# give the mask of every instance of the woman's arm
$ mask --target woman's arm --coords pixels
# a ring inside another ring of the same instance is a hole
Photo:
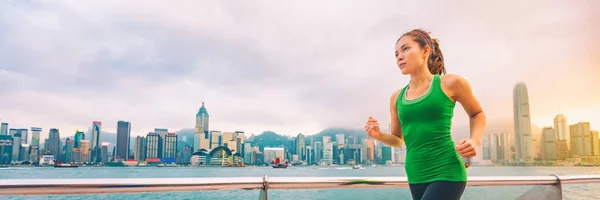
[[[457,150],[462,157],[471,158],[478,154],[476,151],[480,145],[486,124],[486,118],[482,108],[472,91],[470,84],[464,78],[457,75],[445,75],[445,82],[448,87],[451,94],[451,97],[461,104],[470,119],[470,139],[463,139],[458,143]]]
[[[374,134],[374,138],[383,143],[389,146],[394,147],[401,147],[404,145],[404,141],[399,120],[397,111],[396,106],[396,101],[400,92],[400,90],[398,90],[391,96],[390,101],[391,128],[391,134],[383,133],[378,134]]]

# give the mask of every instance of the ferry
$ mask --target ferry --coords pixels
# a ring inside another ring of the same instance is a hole
[[[77,164],[73,163],[62,163],[58,162],[56,163],[55,163],[54,167],[57,168],[75,168],[80,167]]]

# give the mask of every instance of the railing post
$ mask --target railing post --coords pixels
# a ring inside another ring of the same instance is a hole
[[[268,182],[267,177],[265,174],[263,177],[263,181],[262,188],[259,195],[259,200],[267,200],[268,198],[267,191],[268,193]]]
[[[561,180],[559,176],[555,174],[550,175],[556,177],[556,183],[552,185],[536,185],[532,188],[517,198],[517,200],[536,200],[540,199],[551,200],[562,200],[562,187]]]

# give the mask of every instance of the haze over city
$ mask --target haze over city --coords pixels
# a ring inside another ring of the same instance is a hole
[[[600,91],[600,40],[600,13],[593,11],[600,5],[598,1],[549,2],[540,0],[524,2],[509,0],[495,3],[474,1],[457,4],[451,1],[446,3],[374,1],[360,3],[340,1],[321,2],[317,5],[308,3],[201,1],[165,5],[138,1],[38,2],[34,5],[27,2],[1,3],[0,8],[4,16],[0,21],[0,113],[0,121],[10,123],[11,127],[43,127],[42,141],[50,128],[59,128],[63,136],[73,135],[76,129],[87,129],[94,120],[103,121],[103,131],[116,132],[118,119],[131,122],[131,136],[144,135],[157,127],[175,130],[194,127],[195,115],[204,100],[211,119],[211,129],[227,131],[241,130],[257,134],[267,129],[285,135],[312,134],[328,127],[361,128],[370,115],[387,125],[389,121],[389,96],[407,83],[410,77],[402,76],[395,63],[393,53],[394,43],[401,34],[414,28],[424,28],[440,39],[448,71],[468,78],[490,121],[512,121],[512,89],[517,82],[524,82],[528,89],[532,123],[540,127],[552,125],[552,119],[558,114],[566,115],[570,123],[589,121],[593,130],[600,130]],[[454,126],[467,125],[468,121],[461,107],[457,105]]]

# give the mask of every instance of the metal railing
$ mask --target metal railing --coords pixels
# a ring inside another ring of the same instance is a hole
[[[4,179],[0,180],[0,196],[41,195],[82,194],[119,193],[162,192],[216,190],[261,190],[259,199],[267,199],[267,192],[271,189],[307,189],[340,188],[399,188],[408,187],[407,177],[267,177],[262,177],[233,177],[211,178],[138,178],[82,179]],[[557,200],[562,199],[562,184],[600,183],[600,174],[593,175],[581,175],[559,176],[555,175],[545,176],[470,176],[467,183],[468,186],[501,186],[534,185],[534,187],[521,195],[518,199],[540,199]]]

